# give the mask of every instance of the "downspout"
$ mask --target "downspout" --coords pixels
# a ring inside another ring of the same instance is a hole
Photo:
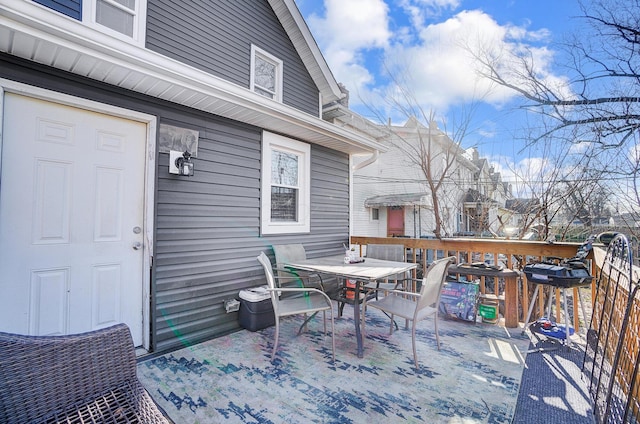
[[[363,161],[357,164],[352,166],[352,171],[356,171],[359,170],[376,162],[379,156],[379,151],[375,150],[370,157]]]
[[[370,157],[365,160],[364,161],[354,165],[351,165],[351,169],[349,177],[349,193],[350,191],[349,200],[349,241],[352,235],[353,211],[353,173],[377,161],[379,155],[379,151],[375,150]],[[349,160],[353,163],[353,156],[349,154]]]

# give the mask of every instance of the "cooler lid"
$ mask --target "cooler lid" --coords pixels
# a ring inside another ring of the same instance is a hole
[[[251,302],[257,302],[265,300],[270,298],[270,292],[266,290],[268,286],[264,286],[256,287],[248,289],[242,290],[239,293],[239,297],[244,300]]]

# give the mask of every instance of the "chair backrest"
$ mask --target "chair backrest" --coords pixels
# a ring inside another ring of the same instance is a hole
[[[263,251],[257,258],[263,267],[268,286],[271,289],[275,289],[276,287],[272,264],[270,260],[267,255]],[[278,292],[274,291],[270,292],[273,308],[274,308],[274,312],[278,317],[278,300],[279,302]]]
[[[283,269],[283,264],[307,259],[305,247],[301,244],[287,244],[285,245],[274,245],[272,246],[274,253],[278,278],[279,278],[279,284],[281,287],[297,279],[291,275],[293,274]]]
[[[432,264],[428,269],[426,274],[423,279],[422,286],[420,292],[420,297],[417,303],[416,312],[426,307],[439,303],[440,293],[447,276],[449,266],[456,262],[456,258],[452,256],[435,261]]]
[[[61,336],[33,336],[4,333],[0,332],[0,422],[34,422],[51,412],[88,400],[128,383],[137,382],[135,349],[129,329],[125,324],[118,324],[110,327],[85,333]]]
[[[405,259],[405,249],[404,245],[400,244],[368,244],[366,248],[366,256],[371,258],[394,261],[403,262]]]
[[[405,248],[403,244],[368,244],[366,247],[366,257],[377,259],[394,261],[399,262],[405,262]],[[396,280],[402,280],[408,276],[404,274],[397,274],[388,277],[387,280],[391,281]]]

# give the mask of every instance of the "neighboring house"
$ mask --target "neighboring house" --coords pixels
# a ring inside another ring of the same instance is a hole
[[[0,331],[34,334],[65,334],[85,331],[124,321],[131,328],[136,345],[148,350],[161,351],[211,338],[239,329],[236,313],[225,313],[224,300],[237,297],[241,289],[265,283],[256,257],[262,251],[271,254],[272,244],[303,242],[310,256],[340,253],[349,235],[350,163],[352,154],[374,155],[382,146],[371,138],[321,119],[323,105],[340,100],[342,95],[293,0],[216,1],[114,0],[4,0],[0,5],[0,77],[2,121],[2,147],[0,205]],[[171,174],[170,150],[193,154],[194,176]]]
[[[492,236],[502,234],[512,223],[512,219],[505,219],[509,214],[504,210],[508,200],[512,198],[511,188],[509,184],[502,181],[501,174],[496,172],[486,158],[480,157],[478,150],[474,148],[471,151],[471,160],[478,170],[474,176],[473,186],[468,189],[464,202],[463,223],[464,231],[479,235],[488,235]]]
[[[439,193],[440,213],[444,220],[442,236],[496,236],[516,221],[514,212],[505,209],[506,202],[512,197],[510,185],[502,181],[501,175],[474,149],[470,153],[465,151],[432,123],[431,128],[426,127],[414,118],[409,118],[405,124],[400,126],[376,124],[348,109],[348,97],[324,109],[324,116],[337,124],[368,134],[384,143],[388,150],[379,152],[378,158],[354,159],[351,233],[360,236],[389,237],[430,237],[434,235],[435,224],[433,203],[426,177],[418,163],[420,158],[428,160],[436,181],[440,176],[447,160],[452,163]],[[430,154],[424,152],[431,148]]]
[[[472,184],[474,175],[478,170],[459,146],[433,124],[429,129],[412,117],[402,126],[376,125],[340,106],[333,108],[333,119],[368,133],[384,142],[388,150],[381,152],[375,163],[367,158],[360,160],[354,158],[352,219],[352,235],[390,237],[429,237],[434,235],[435,224],[433,203],[425,175],[415,161],[420,158],[420,143],[424,146],[430,145],[433,174],[439,178],[446,161],[453,161],[440,193],[440,213],[444,221],[442,235],[450,235],[460,231],[463,224],[463,200],[466,190]]]

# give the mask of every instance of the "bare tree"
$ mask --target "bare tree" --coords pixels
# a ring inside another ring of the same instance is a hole
[[[471,52],[481,66],[481,75],[502,86],[510,88],[521,95],[525,102],[522,107],[556,123],[532,140],[536,142],[559,131],[570,129],[573,133],[573,142],[590,142],[599,144],[603,148],[618,148],[635,141],[640,121],[640,3],[636,0],[619,1],[607,0],[594,0],[581,6],[585,28],[584,33],[575,34],[561,46],[569,59],[566,69],[569,74],[566,80],[550,79],[535,63],[533,51],[526,49],[497,51],[487,46],[481,51]]]
[[[568,59],[565,69],[567,73],[567,80],[550,79],[543,70],[538,68],[531,50],[526,49],[495,51],[491,46],[472,53],[480,66],[481,75],[497,84],[511,89],[520,94],[524,102],[521,107],[528,112],[534,113],[549,124],[530,142],[535,143],[561,132],[561,138],[573,143],[592,143],[602,151],[614,149],[619,154],[623,152],[620,148],[638,145],[637,132],[640,126],[640,2],[636,0],[617,1],[609,0],[593,0],[587,3],[581,3],[583,30],[571,36],[561,47]]]
[[[419,169],[433,214],[433,228],[428,229],[438,238],[452,235],[456,230],[458,214],[466,190],[472,186],[472,171],[473,165],[466,156],[462,143],[470,132],[473,117],[482,97],[460,106],[455,114],[451,113],[446,119],[439,119],[434,110],[423,106],[424,102],[415,97],[411,75],[400,71],[392,71],[387,67],[387,75],[390,81],[390,89],[384,94],[382,103],[387,109],[377,107],[371,102],[361,99],[385,130],[387,135],[386,140],[394,146],[405,158],[408,166]],[[391,113],[404,118],[407,123],[403,129],[409,126],[415,128],[413,132],[399,131],[399,126],[393,126],[389,117]],[[399,70],[397,64],[393,68]],[[440,126],[435,122],[439,120]]]
[[[576,17],[582,25],[576,33],[569,35],[559,48],[567,59],[563,70],[565,77],[552,77],[536,63],[534,50],[524,48],[496,50],[495,45],[467,49],[475,57],[481,75],[494,83],[512,90],[520,96],[519,108],[526,113],[529,123],[534,122],[538,132],[523,137],[528,148],[545,148],[551,143],[562,146],[547,157],[564,164],[563,150],[573,151],[579,148],[584,150],[582,160],[572,160],[573,166],[552,177],[558,180],[543,193],[551,194],[561,201],[564,208],[554,213],[553,202],[541,198],[543,221],[562,213],[566,219],[577,218],[589,224],[592,219],[613,209],[612,201],[628,210],[637,210],[640,205],[638,181],[640,174],[640,45],[640,0],[585,0],[580,4],[582,16]]]

